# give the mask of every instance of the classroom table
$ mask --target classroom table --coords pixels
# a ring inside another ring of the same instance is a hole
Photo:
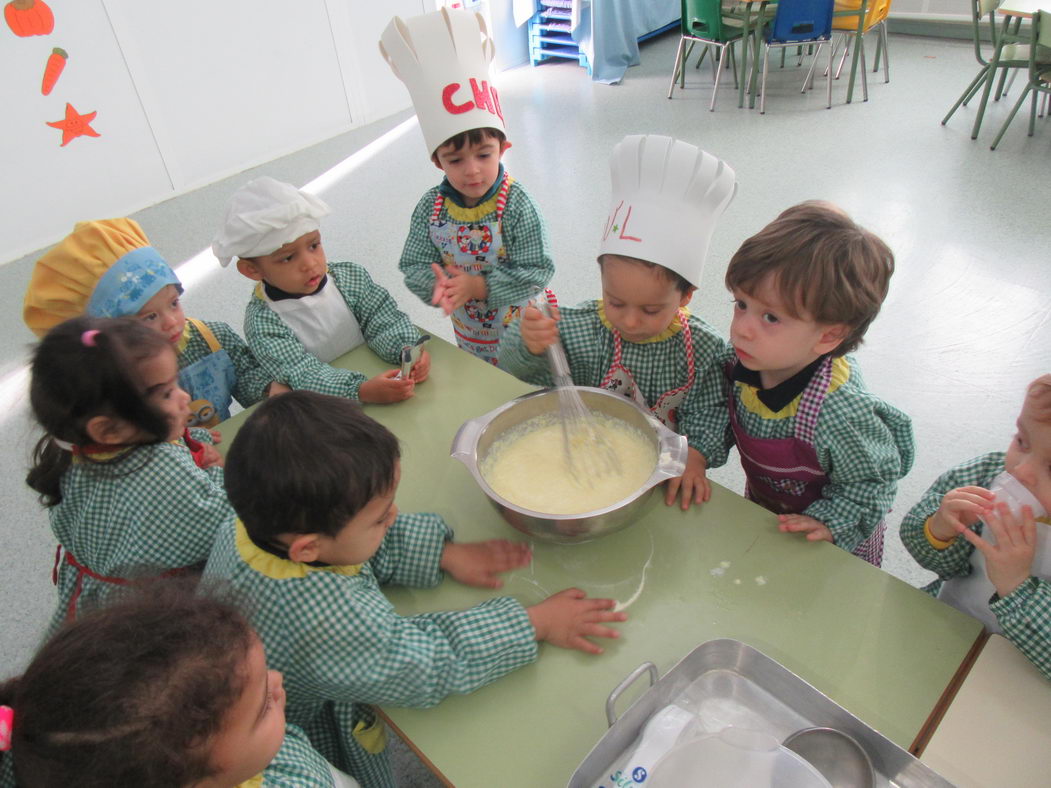
[[[606,729],[604,704],[611,689],[642,662],[653,661],[662,674],[700,643],[716,638],[737,638],[770,655],[902,747],[910,748],[979,638],[980,623],[828,543],[815,544],[778,533],[773,515],[716,483],[710,501],[685,513],[654,495],[638,521],[623,531],[580,545],[533,544],[533,564],[506,575],[502,591],[469,588],[447,579],[434,589],[387,588],[388,595],[401,614],[465,608],[496,595],[510,594],[528,606],[563,588],[576,586],[595,596],[630,602],[619,640],[601,641],[606,653],[594,656],[541,644],[539,660],[469,695],[453,695],[431,709],[383,708],[384,717],[440,778],[459,787],[562,786]],[[394,405],[367,406],[367,412],[397,434],[402,444],[402,478],[396,501],[401,511],[435,511],[446,517],[461,542],[494,538],[529,539],[503,522],[463,465],[449,457],[449,447],[459,425],[533,388],[441,340],[431,340],[432,371],[411,400]],[[335,363],[374,375],[387,367],[369,351],[360,347]],[[639,681],[620,701],[620,713],[644,688]],[[219,427],[229,437],[245,416],[239,414]]]
[[[1039,11],[1051,13],[1051,0],[1004,0],[996,9],[997,14],[1003,17],[999,33],[993,28],[996,38],[993,55],[989,62],[981,100],[972,130],[971,139],[977,138],[993,84],[996,78],[1000,60],[1005,44],[1020,42],[1024,40],[1017,35],[1022,20],[1031,18]],[[1012,23],[1016,26],[1013,34],[1009,29]]]

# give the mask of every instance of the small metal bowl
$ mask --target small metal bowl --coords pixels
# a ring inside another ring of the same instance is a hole
[[[799,755],[817,769],[834,788],[874,788],[875,774],[869,755],[854,738],[839,730],[827,727],[810,727],[795,732],[784,740],[783,746]]]
[[[492,489],[478,470],[496,440],[518,425],[534,417],[559,413],[559,397],[556,389],[545,389],[522,396],[462,425],[453,440],[451,456],[463,463],[495,507],[511,526],[538,539],[559,543],[585,542],[622,529],[630,525],[656,485],[667,479],[680,476],[684,472],[688,446],[686,438],[670,430],[652,416],[622,396],[598,388],[575,387],[588,408],[623,421],[652,438],[656,459],[655,467],[646,482],[630,495],[603,508],[574,515],[560,515],[534,511],[519,506],[505,499]]]

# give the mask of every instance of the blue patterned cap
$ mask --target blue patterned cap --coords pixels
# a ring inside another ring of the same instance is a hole
[[[134,315],[165,286],[174,285],[180,294],[184,291],[181,283],[166,261],[153,247],[147,246],[135,249],[118,259],[99,280],[94,289],[87,306],[87,314],[96,317],[118,317]]]

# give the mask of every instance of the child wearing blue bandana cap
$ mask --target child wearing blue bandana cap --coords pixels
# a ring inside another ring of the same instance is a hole
[[[287,388],[269,378],[243,340],[227,323],[189,319],[184,315],[180,301],[183,287],[176,275],[146,237],[138,223],[130,219],[122,218],[78,223],[71,234],[37,261],[24,301],[24,318],[28,327],[40,336],[65,319],[83,314],[95,317],[137,317],[161,334],[175,347],[178,357],[180,386],[191,395],[191,426],[210,427],[229,417],[232,400],[246,407]]]

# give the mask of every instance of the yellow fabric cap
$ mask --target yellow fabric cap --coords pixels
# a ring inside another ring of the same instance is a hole
[[[151,245],[141,227],[132,219],[118,218],[77,223],[72,233],[37,261],[25,295],[23,315],[26,324],[37,336],[43,336],[54,326],[66,320],[83,314],[97,283],[113,264],[127,253]]]

